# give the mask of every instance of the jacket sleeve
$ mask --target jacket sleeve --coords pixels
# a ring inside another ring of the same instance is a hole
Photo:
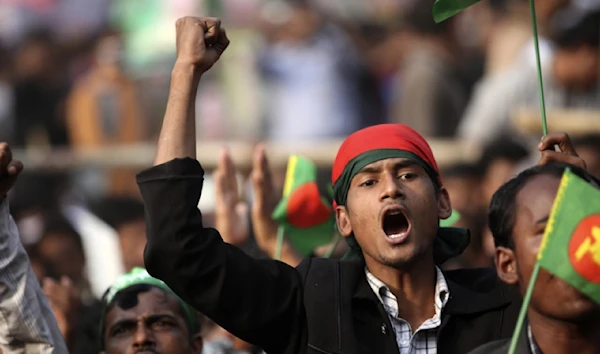
[[[9,212],[8,200],[4,199],[0,203],[0,344],[3,354],[19,354],[23,353],[42,354],[67,354],[68,352],[64,341],[48,301],[41,288],[30,265],[26,252],[20,241],[16,226]]]
[[[196,159],[177,159],[151,168],[138,174],[137,180],[146,208],[147,242],[145,253],[145,265],[150,274],[164,281],[183,299],[224,328],[240,338],[273,353],[293,353],[302,352],[306,342],[306,319],[302,297],[303,281],[299,271],[283,263],[272,260],[258,260],[247,255],[235,247],[224,242],[216,229],[204,228],[201,214],[197,207],[201,192],[204,172]]]

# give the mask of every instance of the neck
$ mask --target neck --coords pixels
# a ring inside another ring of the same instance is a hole
[[[551,318],[540,314],[530,308],[528,312],[528,318],[534,338],[541,350],[545,354],[573,353],[586,354],[591,354],[600,352],[600,325],[597,320],[597,317],[577,323],[563,321]]]
[[[397,300],[400,317],[410,323],[411,327],[416,330],[424,321],[432,317],[435,313],[435,289],[437,277],[432,255],[411,265],[401,268],[392,267],[380,264],[369,258],[365,257],[368,270],[386,285],[395,296]]]

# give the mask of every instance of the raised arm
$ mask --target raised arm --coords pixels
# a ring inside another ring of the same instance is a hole
[[[6,194],[14,183],[23,166],[19,161],[13,161],[10,149],[5,143],[0,143],[0,294],[0,348],[4,354],[30,353],[41,354],[67,354],[68,352],[48,301],[44,295],[31,267],[25,250],[20,241],[16,226],[10,214]]]
[[[177,58],[172,73],[168,102],[159,139],[158,148],[154,164],[159,165],[174,159],[188,157],[196,159],[195,114],[195,99],[199,82],[203,74],[213,66],[230,44],[225,31],[221,26],[220,20],[215,18],[206,18],[184,17],[176,21],[176,36]]]
[[[229,43],[217,19],[185,18],[177,22],[177,62],[173,71],[170,93],[154,167],[140,173],[137,178],[146,209],[147,241],[145,252],[145,265],[149,273],[165,282],[182,298],[234,335],[274,353],[293,353],[304,352],[306,332],[306,321],[302,299],[303,281],[299,271],[283,263],[270,260],[257,260],[223,241],[217,230],[204,227],[201,214],[197,207],[201,192],[204,172],[195,157],[195,137],[193,103],[200,78],[217,60]]]

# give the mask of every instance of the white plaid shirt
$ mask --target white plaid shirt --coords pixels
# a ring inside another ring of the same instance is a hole
[[[0,300],[0,348],[4,354],[68,354],[67,349],[48,301],[43,293],[31,267],[25,249],[21,243],[15,223],[9,213],[9,208],[7,200],[1,200],[0,205],[0,292],[2,296]]]
[[[385,284],[378,279],[365,268],[368,283],[383,305],[390,319],[395,335],[400,354],[437,354],[437,335],[438,329],[441,324],[441,313],[449,298],[449,291],[447,283],[440,269],[436,267],[437,280],[435,290],[435,315],[431,318],[427,320],[413,333],[412,329],[409,323],[398,316],[398,304],[396,298]]]

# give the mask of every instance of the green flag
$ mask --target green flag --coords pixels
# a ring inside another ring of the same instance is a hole
[[[275,209],[272,216],[283,228],[284,232],[299,253],[303,256],[310,254],[314,249],[330,242],[334,234],[334,215],[331,203],[320,194],[317,184],[317,168],[312,162],[305,158],[294,155],[289,158],[282,200]]]
[[[433,15],[435,23],[439,23],[459,13],[468,7],[480,1],[478,0],[436,0],[433,6]]]
[[[600,304],[600,191],[567,169],[563,176],[542,241],[538,255],[540,266],[566,282]]]

